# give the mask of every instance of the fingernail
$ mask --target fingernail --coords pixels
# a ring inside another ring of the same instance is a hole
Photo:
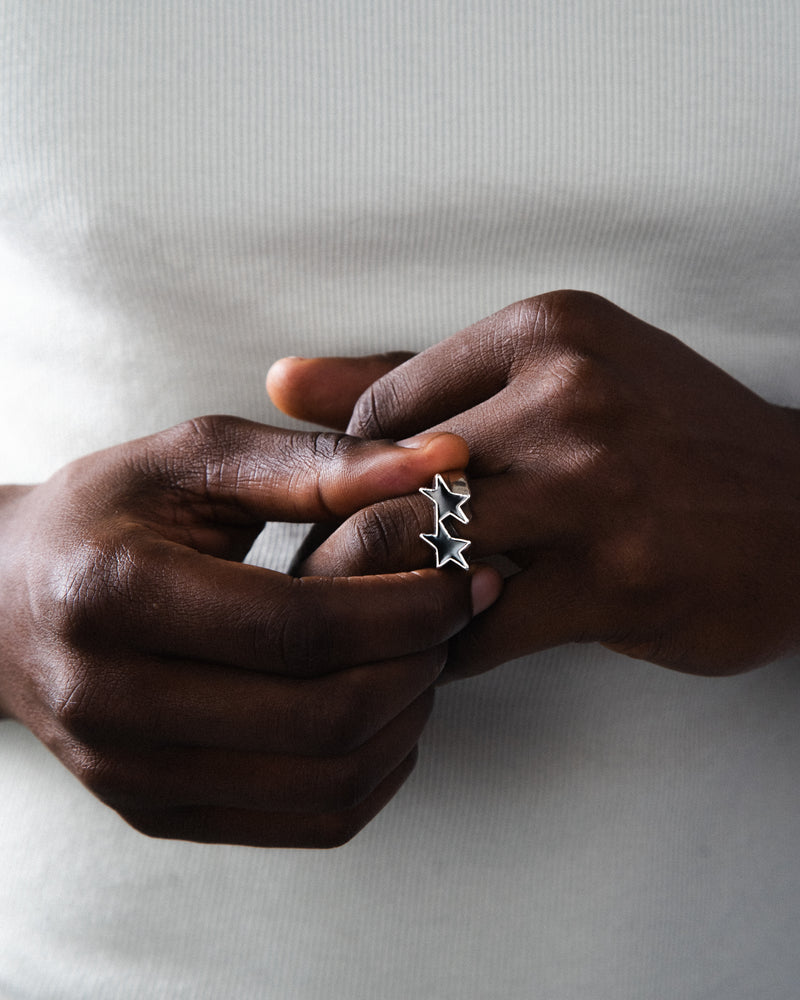
[[[404,440],[396,442],[399,447],[411,449],[423,449],[429,444],[442,434],[429,432],[414,436]]]
[[[487,567],[479,567],[474,571],[471,581],[471,599],[473,615],[478,615],[494,603],[500,595],[503,586],[501,576],[494,570]]]

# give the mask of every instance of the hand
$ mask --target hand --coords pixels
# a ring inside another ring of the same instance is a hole
[[[598,641],[615,650],[682,671],[712,675],[732,674],[764,663],[800,646],[800,421],[797,413],[765,402],[677,340],[598,297],[584,293],[558,292],[517,303],[396,367],[380,359],[284,360],[271,371],[268,387],[277,404],[313,421],[317,384],[341,384],[338,404],[321,413],[333,424],[355,405],[348,431],[370,438],[413,434],[426,429],[459,433],[469,443],[473,520],[458,533],[471,540],[473,560],[504,553],[522,570],[506,582],[501,600],[449,643],[448,676],[473,674],[523,654],[562,643]],[[307,560],[305,572],[382,572],[430,564],[430,551],[416,536],[430,529],[431,506],[420,496],[380,503],[353,516]]]
[[[468,459],[463,440],[444,434],[422,439],[416,448],[359,441],[339,435],[293,434],[229,417],[204,418],[77,461],[40,486],[4,490],[0,529],[3,666],[0,681],[0,708],[29,727],[89,789],[145,834],[194,840],[270,846],[332,846],[350,838],[391,799],[413,767],[416,743],[432,705],[432,686],[444,663],[445,641],[496,595],[500,584],[492,574],[464,577],[433,571],[359,579],[296,579],[239,562],[266,519],[311,520],[345,516],[366,503],[417,488],[444,462],[460,464]]]

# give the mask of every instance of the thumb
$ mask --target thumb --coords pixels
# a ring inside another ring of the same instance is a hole
[[[346,429],[355,403],[364,391],[374,382],[413,356],[412,352],[390,352],[381,354],[354,357],[284,358],[274,363],[267,374],[266,383],[267,392],[275,406],[289,416],[341,430]]]
[[[215,416],[198,418],[147,439],[144,455],[150,470],[157,469],[173,488],[178,483],[184,495],[194,495],[211,506],[214,517],[244,513],[254,520],[318,521],[346,517],[363,507],[380,500],[411,493],[444,469],[464,469],[469,459],[467,444],[457,435],[441,432],[422,434],[400,444],[384,441],[369,441],[339,433],[314,433],[283,430],[234,417]]]

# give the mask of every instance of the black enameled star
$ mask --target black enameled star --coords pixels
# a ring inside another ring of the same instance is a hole
[[[452,562],[464,569],[470,568],[462,552],[471,544],[470,541],[451,536],[441,521],[438,520],[436,534],[421,534],[420,538],[432,547],[436,554],[436,568],[440,568],[448,562]]]
[[[469,493],[463,494],[454,492],[448,487],[441,474],[436,474],[433,488],[420,488],[420,492],[433,501],[437,509],[437,523],[450,516],[463,523],[468,523],[469,518],[463,508],[464,504],[470,499]]]

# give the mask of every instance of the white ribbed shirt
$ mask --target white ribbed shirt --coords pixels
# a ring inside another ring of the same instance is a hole
[[[285,424],[263,396],[269,362],[285,354],[348,353],[427,346],[514,300],[556,287],[590,288],[686,341],[770,399],[800,406],[800,6],[789,0],[518,0],[483,4],[477,0],[298,0],[4,0],[0,5],[0,463],[2,481],[36,481],[75,456],[211,411]],[[98,802],[17,723],[0,723],[0,996],[16,1000],[411,1000],[797,1000],[800,977],[800,678],[797,657],[726,681],[685,677],[592,648],[568,646],[442,690],[413,777],[386,810],[348,846],[333,852],[272,851],[147,840]],[[285,567],[300,531],[268,527],[251,558]]]

